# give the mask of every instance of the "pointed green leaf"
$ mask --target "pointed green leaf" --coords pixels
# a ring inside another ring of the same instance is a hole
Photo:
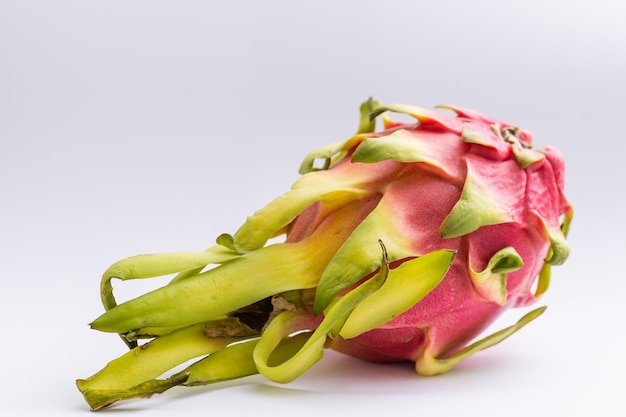
[[[208,338],[204,332],[204,324],[200,324],[181,329],[169,335],[157,338],[144,345],[137,347],[109,363],[106,367],[90,378],[77,381],[77,386],[91,406],[95,409],[108,405],[118,400],[132,398],[157,392],[170,385],[173,381],[159,383],[151,381],[171,369],[191,359],[217,351],[237,339],[219,338]]]
[[[375,131],[376,127],[376,121],[369,116],[376,108],[380,106],[378,102],[374,100],[370,97],[367,101],[363,102],[360,107],[360,119],[358,131],[359,134],[364,133],[370,133]]]
[[[427,159],[430,153],[425,144],[420,142],[404,129],[400,129],[386,136],[371,138],[367,138],[357,147],[352,155],[352,162],[372,163],[387,160],[395,160],[403,162],[432,162]]]
[[[250,217],[245,222],[234,235],[234,247],[241,253],[249,252],[261,247],[279,230],[286,226],[307,208],[318,201],[327,201],[336,207],[364,197],[370,193],[367,187],[367,181],[372,178],[367,177],[366,172],[353,173],[346,175],[341,171],[337,170],[312,172],[303,176],[295,183],[290,191],[277,198],[264,207],[257,211]]]
[[[387,111],[409,115],[419,121],[421,125],[432,129],[443,130],[447,130],[458,133],[461,132],[462,121],[454,117],[418,107],[399,104],[392,104],[388,105],[384,105],[374,110],[370,116],[372,119]]]
[[[570,225],[573,219],[574,213],[574,209],[570,206],[568,206],[565,211],[562,224],[561,223],[561,228],[562,234],[567,238],[570,226]]]
[[[451,110],[456,113],[459,117],[476,120],[488,124],[492,124],[496,122],[496,120],[481,113],[475,110],[466,108],[462,108],[450,105],[438,105],[434,108],[446,109]]]
[[[566,261],[569,256],[570,250],[570,246],[566,239],[566,235],[573,216],[573,210],[570,209],[569,211],[565,213],[565,217],[563,223],[560,227],[551,227],[542,216],[536,213],[537,217],[542,223],[550,241],[550,249],[545,261],[552,265],[561,265]]]
[[[319,245],[318,241],[289,244],[271,245],[238,257],[231,261],[197,275],[167,285],[120,304],[107,311],[91,323],[92,328],[102,331],[122,333],[147,328],[157,328],[180,327],[211,320],[275,294],[291,290],[315,287],[324,267],[334,252],[330,242],[331,253],[319,252],[317,258],[311,259],[312,247],[306,245]]]
[[[176,252],[140,255],[123,259],[110,266],[104,273],[101,282],[101,299],[106,311],[117,305],[113,292],[111,281],[114,277],[123,281],[127,280],[151,278],[168,275],[183,271],[199,271],[209,264],[220,264],[236,258],[239,254],[222,246],[216,245],[202,252]]]
[[[298,312],[283,311],[269,324],[263,333],[254,352],[254,360],[260,373],[272,381],[282,383],[288,383],[301,375],[323,357],[327,336],[333,336],[338,331],[347,318],[355,308],[383,285],[389,270],[385,248],[382,242],[378,242],[383,251],[382,262],[378,273],[368,280],[337,300],[324,314],[324,318],[300,350],[281,364],[271,366],[268,362],[271,355],[282,339],[296,330],[293,326],[298,323]]]
[[[562,265],[566,261],[569,256],[570,252],[570,248],[569,244],[566,240],[564,235],[560,231],[552,231],[548,231],[550,240],[550,252],[547,259],[547,262],[552,265]]]
[[[390,270],[387,280],[379,289],[356,307],[341,330],[340,335],[344,338],[348,339],[378,327],[386,323],[415,305],[441,282],[449,269],[456,253],[448,250],[438,250],[408,261],[403,262],[399,267]]]
[[[470,264],[470,275],[476,289],[479,294],[486,299],[502,305],[506,302],[507,293],[506,289],[507,279],[507,273],[515,271],[521,268],[524,263],[521,257],[513,247],[509,246],[502,249],[495,253],[490,259],[485,269],[481,271],[475,271]]]
[[[178,373],[178,375],[188,375],[183,385],[188,386],[198,386],[228,380],[239,378],[258,373],[252,357],[253,351],[259,339],[249,339],[242,342],[230,345],[197,361]]]
[[[524,148],[518,144],[514,144],[511,146],[515,157],[521,169],[525,169],[532,164],[540,161],[544,159],[545,155],[539,152],[532,149]]]
[[[97,411],[103,408],[111,405],[119,401],[140,398],[148,398],[155,394],[160,394],[175,386],[183,384],[186,380],[188,376],[181,374],[176,375],[166,379],[153,379],[142,383],[130,388],[118,390],[114,389],[94,389],[83,392],[83,396],[93,411]],[[83,381],[78,379],[77,383],[79,384]]]
[[[349,150],[353,148],[366,137],[363,135],[356,135],[346,140],[334,143],[324,146],[309,153],[303,160],[299,169],[299,173],[303,175],[309,173],[327,169],[345,155]],[[317,160],[323,160],[325,165],[321,168],[316,168],[314,165]]]
[[[534,295],[536,297],[538,297],[545,293],[549,287],[550,282],[551,278],[551,265],[546,262],[542,267],[539,274],[538,278],[537,285]]]
[[[486,337],[466,347],[449,358],[441,359],[434,357],[427,346],[424,352],[416,361],[416,371],[422,375],[435,375],[447,372],[455,366],[472,355],[482,350],[486,349],[499,343],[507,338],[538,317],[545,311],[546,307],[541,307],[526,314],[515,324]]]
[[[405,234],[405,229],[400,218],[394,215],[393,208],[394,199],[386,193],[377,206],[361,223],[352,233],[337,252],[324,271],[317,286],[314,304],[314,312],[318,314],[327,307],[332,300],[343,290],[358,282],[369,274],[376,270],[380,264],[379,252],[380,254],[379,239],[385,243],[390,262],[416,255],[411,246],[411,241]]]
[[[179,373],[179,375],[188,375],[183,385],[188,386],[200,386],[257,374],[258,370],[254,361],[253,354],[259,339],[251,339],[244,342],[233,344],[194,363]],[[267,363],[271,366],[279,364],[287,360],[300,350],[311,335],[311,332],[304,332],[283,338],[278,345],[272,352]]]
[[[203,269],[210,264],[221,264],[229,261],[241,255],[240,253],[236,252],[233,245],[232,236],[224,234],[217,238],[217,244],[205,250],[205,252],[212,254],[214,257],[212,261],[206,264],[182,271],[175,275],[170,282],[171,283],[190,277],[195,276],[202,272]]]
[[[489,158],[500,160],[508,159],[510,156],[510,144],[503,139],[501,134],[499,125],[495,124],[487,126],[482,122],[478,123],[468,122],[463,125],[461,137],[465,143],[480,145],[480,146],[491,150]]]
[[[563,221],[559,229],[554,230],[548,227],[548,225],[544,222],[551,244],[550,252],[547,258],[547,262],[552,265],[561,265],[566,261],[569,256],[570,251],[570,247],[566,239],[572,219],[573,221],[574,210],[569,206],[564,214]]]
[[[257,370],[265,377],[275,382],[284,383],[290,382],[301,375],[318,361],[322,358],[326,339],[326,334],[318,330],[309,337],[305,343],[298,351],[281,363],[273,366],[269,363],[271,357],[277,347],[283,339],[298,330],[294,325],[298,320],[298,312],[284,311],[276,316],[270,323],[264,331],[253,352],[253,357]]]
[[[464,141],[468,143],[473,143],[482,145],[488,147],[495,147],[494,138],[490,137],[487,132],[482,132],[468,124],[464,124],[462,131],[461,136]]]
[[[467,174],[460,198],[445,219],[440,227],[440,235],[445,238],[454,238],[468,234],[483,226],[498,224],[514,221],[523,209],[525,186],[525,176],[514,161],[506,161],[486,166],[479,156],[466,155]]]
[[[352,162],[372,163],[387,160],[394,160],[409,163],[418,162],[425,163],[440,170],[452,177],[460,176],[460,166],[455,149],[450,149],[455,143],[446,143],[447,146],[442,146],[443,137],[436,141],[426,138],[419,134],[412,134],[404,129],[398,129],[388,135],[374,138],[367,138],[357,147],[352,155]]]
[[[445,219],[440,228],[440,233],[443,238],[454,238],[469,234],[474,231],[483,226],[504,223],[511,220],[500,208],[487,192],[472,181],[472,178],[468,175],[460,199]]]

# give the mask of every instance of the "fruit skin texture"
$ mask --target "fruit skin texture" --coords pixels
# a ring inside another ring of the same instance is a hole
[[[372,181],[369,190],[372,195],[382,195],[379,207],[384,203],[385,216],[394,220],[398,238],[406,240],[406,247],[415,257],[440,249],[454,250],[457,255],[441,283],[411,308],[381,326],[350,339],[339,337],[332,342],[331,348],[361,358],[374,361],[410,360],[418,363],[418,372],[426,374],[445,372],[447,367],[428,363],[430,358],[449,358],[463,348],[507,308],[531,305],[545,288],[551,264],[561,264],[570,253],[558,220],[564,215],[568,226],[573,212],[564,195],[564,158],[555,148],[547,148],[541,152],[532,150],[532,137],[530,133],[469,110],[455,109],[456,117],[404,106],[388,107],[411,114],[420,121],[416,124],[387,123],[389,128],[372,139],[366,139],[346,154],[330,171],[336,170],[347,176],[363,168],[360,161],[373,159],[363,147],[368,141],[385,141],[395,135],[406,141],[418,142],[422,148],[431,150],[432,159],[423,152],[412,162],[384,159],[392,153],[377,149],[374,158],[392,166],[378,169],[371,167],[374,177],[378,172],[393,173],[380,181]],[[311,224],[334,215],[332,211],[326,213],[319,203],[296,219],[288,235],[287,241],[296,241],[313,232]],[[542,281],[535,293],[533,287],[541,272]],[[317,290],[326,288],[323,276]]]
[[[289,190],[250,216],[234,235],[219,235],[215,245],[202,252],[178,252],[134,256],[117,262],[105,271],[101,284],[101,298],[106,311],[89,325],[95,330],[118,333],[131,349],[91,377],[77,381],[77,386],[94,411],[120,400],[151,396],[176,386],[202,385],[258,373],[273,381],[287,384],[320,360],[326,347],[369,361],[412,361],[420,375],[445,373],[472,354],[499,343],[543,313],[545,306],[527,313],[517,323],[473,342],[505,309],[533,304],[549,287],[552,266],[564,263],[570,252],[565,238],[574,213],[564,194],[564,158],[555,148],[533,149],[531,133],[471,110],[446,106],[447,114],[405,105],[383,105],[370,99],[362,104],[358,134],[310,153],[300,167],[301,178]],[[169,284],[118,305],[113,295],[112,279],[141,279],[176,274]],[[388,118],[390,113],[408,114],[417,120],[413,123],[397,123]],[[164,378],[164,373],[193,358],[198,360],[179,372]],[[377,118],[383,118],[383,130],[375,131]],[[282,243],[267,242],[284,235]]]

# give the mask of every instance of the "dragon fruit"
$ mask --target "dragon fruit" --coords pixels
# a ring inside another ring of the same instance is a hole
[[[90,324],[93,329],[119,334],[131,350],[89,378],[78,380],[76,384],[93,410],[127,398],[147,397],[176,386],[202,385],[258,373],[273,381],[286,384],[307,371],[329,348],[369,361],[413,361],[418,374],[431,375],[446,372],[471,355],[500,342],[543,313],[545,306],[529,312],[513,325],[477,341],[473,341],[507,308],[531,305],[548,287],[552,265],[562,264],[570,253],[565,237],[574,212],[564,195],[564,157],[555,149],[533,150],[531,133],[471,110],[445,106],[452,114],[403,105],[381,105],[371,99],[362,104],[358,134],[310,153],[301,165],[301,177],[289,191],[249,217],[234,235],[222,234],[213,247],[201,252],[177,252],[134,256],[115,263],[104,273],[100,289],[105,312]],[[112,279],[137,279],[173,275],[169,284],[118,305],[113,295]],[[402,123],[389,119],[389,112],[410,115],[416,122]],[[176,373],[170,370],[193,359],[197,360]],[[384,128],[376,132],[376,119],[383,118]]]

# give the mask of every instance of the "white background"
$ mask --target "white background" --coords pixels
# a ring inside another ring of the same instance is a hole
[[[626,230],[623,219],[626,92],[626,8],[620,0],[570,1],[276,1],[0,1],[0,319],[2,354],[0,405],[3,415],[87,415],[88,409],[73,381],[90,375],[125,350],[118,338],[89,330],[86,324],[102,312],[98,295],[99,275],[114,261],[138,253],[205,249],[221,232],[234,232],[248,215],[290,187],[302,157],[311,150],[355,133],[358,105],[370,95],[383,102],[433,107],[439,103],[470,107],[533,131],[536,147],[557,146],[567,160],[566,191],[577,212],[569,239],[574,250],[567,264],[553,270],[553,285],[540,303],[550,306],[545,315],[504,343],[479,354],[443,377],[418,378],[409,366],[376,366],[329,352],[310,372],[288,386],[275,385],[259,377],[199,389],[176,389],[150,400],[127,402],[111,409],[116,415],[281,414],[311,415],[329,414],[506,416],[591,414],[623,415],[625,289],[624,256]],[[513,323],[522,312],[510,311],[502,323]]]

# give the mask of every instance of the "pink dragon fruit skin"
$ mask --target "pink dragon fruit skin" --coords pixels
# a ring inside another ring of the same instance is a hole
[[[106,311],[90,324],[93,329],[120,334],[131,349],[91,377],[77,381],[78,388],[94,411],[123,399],[151,396],[176,386],[201,385],[258,373],[280,384],[292,381],[321,359],[326,347],[369,361],[413,361],[418,374],[431,375],[446,372],[471,355],[502,341],[544,312],[545,306],[526,313],[517,323],[473,342],[506,309],[533,304],[549,286],[552,265],[562,264],[570,253],[565,237],[574,213],[564,194],[564,157],[555,149],[533,150],[531,133],[470,110],[446,106],[451,114],[402,105],[381,106],[371,99],[362,105],[359,130],[355,136],[311,152],[301,165],[301,178],[286,192],[250,216],[234,235],[221,235],[214,246],[202,252],[177,252],[130,257],[114,264],[102,275],[101,296]],[[169,284],[117,306],[110,281],[144,278],[177,274]],[[415,117],[417,123],[397,123],[386,117],[390,113],[403,113]],[[159,380],[165,372],[193,358],[200,358],[175,375]],[[375,118],[383,117],[384,130],[375,132]],[[267,244],[270,239],[284,234],[285,241]],[[138,339],[152,340],[138,347]],[[323,168],[314,168],[319,160],[324,162]]]
[[[456,118],[419,109],[399,107],[419,119],[419,123],[411,125],[388,122],[388,130],[371,136],[381,138],[395,132],[433,148],[434,160],[417,162],[385,161],[389,166],[371,171],[384,177],[384,181],[371,181],[371,194],[382,194],[388,218],[397,223],[396,227],[416,257],[445,247],[456,252],[453,263],[441,283],[414,306],[381,326],[349,339],[340,336],[333,340],[331,348],[353,356],[372,361],[411,360],[420,364],[420,358],[446,358],[458,352],[487,327],[507,308],[531,305],[545,288],[533,290],[542,269],[544,282],[549,278],[549,265],[562,263],[569,253],[560,224],[561,215],[571,219],[572,210],[564,195],[564,159],[555,148],[547,148],[542,152],[532,151],[532,134],[472,111],[455,108]],[[296,219],[288,235],[288,241],[296,241],[313,232],[310,224],[334,213],[320,214],[320,205],[316,205]],[[365,159],[356,148],[330,169],[345,170],[342,175],[351,176],[350,170],[364,169],[358,161]],[[488,265],[493,256],[505,248],[513,248],[513,253],[499,260],[497,265]],[[423,363],[418,372],[428,374],[446,371]],[[471,278],[480,272],[492,276],[484,281]],[[323,288],[323,280],[317,289]]]

